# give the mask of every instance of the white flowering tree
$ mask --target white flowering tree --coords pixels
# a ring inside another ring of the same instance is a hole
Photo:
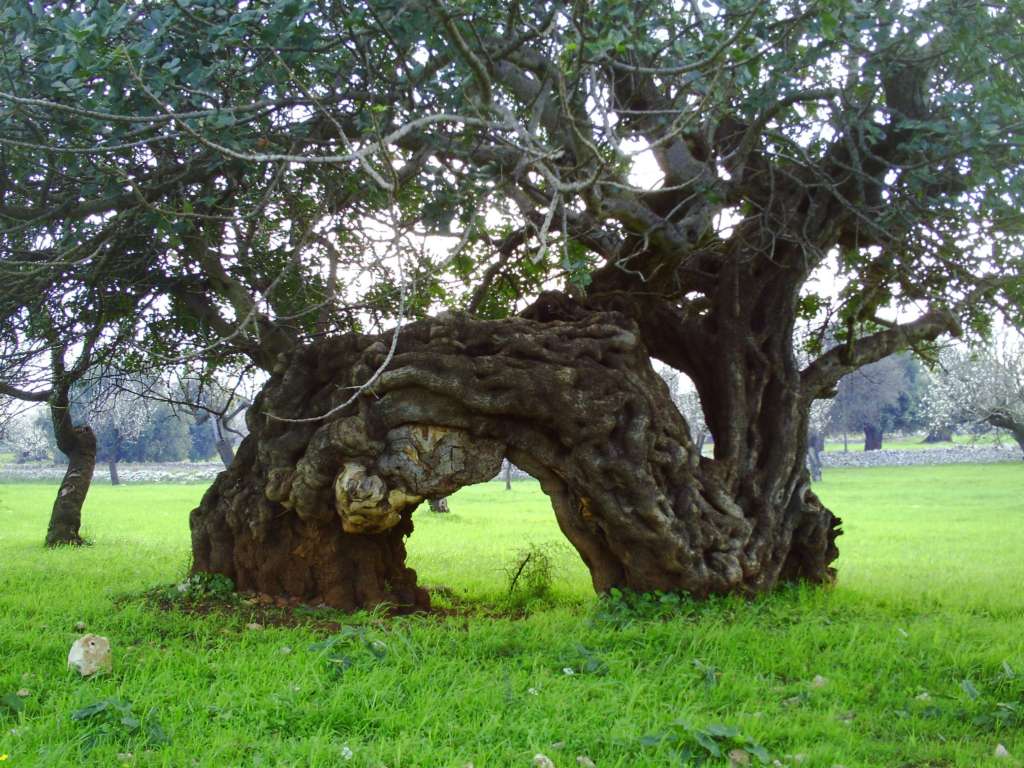
[[[1006,335],[990,344],[972,349],[960,345],[948,347],[941,353],[939,365],[932,375],[932,381],[925,398],[925,411],[930,431],[948,430],[957,426],[970,423],[983,431],[999,429],[1008,431],[1024,452],[1024,346],[1019,339]]]
[[[47,418],[39,419],[41,411],[17,412],[8,418],[0,418],[0,440],[14,455],[16,461],[43,459],[47,458],[49,454],[52,435],[47,433]]]

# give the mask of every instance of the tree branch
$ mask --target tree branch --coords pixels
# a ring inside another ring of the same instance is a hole
[[[917,320],[890,328],[837,346],[824,353],[801,372],[801,387],[806,401],[829,396],[840,378],[858,368],[924,341],[932,341],[946,332],[960,337],[962,330],[955,316],[947,310],[932,310]]]

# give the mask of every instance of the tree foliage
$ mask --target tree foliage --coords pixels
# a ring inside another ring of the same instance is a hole
[[[835,397],[829,410],[829,426],[831,430],[858,431],[877,436],[880,441],[882,434],[898,429],[914,428],[916,420],[917,402],[919,398],[916,385],[918,367],[909,355],[894,355],[852,372],[840,380]]]
[[[438,2],[197,1],[188,3],[127,5],[106,2],[7,4],[3,7],[0,211],[6,316],[20,315],[28,302],[45,301],[68,335],[90,322],[127,315],[140,322],[144,353],[156,359],[242,352],[269,368],[286,341],[446,304],[493,316],[509,312],[550,278],[593,292],[635,287],[629,276],[673,275],[656,286],[685,317],[700,317],[728,263],[745,251],[769,248],[799,282],[831,257],[846,286],[832,315],[841,341],[872,331],[877,310],[893,300],[941,309],[981,329],[995,308],[1020,319],[1021,145],[1014,138],[1022,109],[1020,4],[932,2],[914,6],[834,0],[809,5],[748,1],[670,6],[612,0],[584,6],[477,4],[470,10]],[[403,244],[404,280],[390,274],[386,240],[413,233],[454,234],[462,247],[439,256]],[[651,146],[664,180],[657,190],[631,184],[634,147]],[[828,300],[808,292],[801,308],[822,308]]]

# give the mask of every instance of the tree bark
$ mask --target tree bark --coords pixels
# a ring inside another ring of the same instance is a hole
[[[1008,431],[1018,444],[1024,455],[1024,422],[1007,411],[996,411],[989,414],[985,419],[991,425]]]
[[[881,450],[883,442],[883,433],[882,429],[874,425],[865,425],[864,429],[865,439],[864,451],[868,451]]]
[[[235,457],[233,446],[229,438],[225,436],[218,436],[215,446],[219,456],[225,467],[230,467]]]
[[[52,509],[45,542],[47,546],[80,545],[84,543],[80,535],[81,512],[95,469],[97,446],[95,434],[88,426],[73,427],[70,415],[69,399],[70,383],[64,383],[50,401],[51,418],[53,423],[57,446],[68,458],[67,468]]]
[[[110,477],[111,486],[118,486],[120,483],[117,467],[118,461],[113,458],[108,460],[108,466]]]
[[[405,611],[430,605],[405,561],[404,539],[413,532],[412,513],[424,499],[449,495],[461,486],[493,479],[505,457],[538,479],[552,503],[557,523],[588,566],[595,589],[680,590],[698,597],[730,592],[753,593],[773,588],[780,580],[830,581],[839,521],[811,493],[805,467],[806,411],[794,386],[787,390],[771,375],[757,385],[785,395],[787,407],[757,414],[766,441],[755,450],[741,450],[731,420],[740,416],[718,400],[715,459],[701,458],[661,378],[654,371],[635,324],[618,313],[587,311],[578,320],[541,322],[522,318],[486,322],[455,315],[403,327],[391,365],[356,402],[323,420],[299,421],[331,412],[383,363],[391,337],[347,336],[315,342],[282,360],[247,416],[250,432],[227,471],[220,475],[191,517],[194,570],[220,572],[234,579],[238,587],[356,610],[385,603]],[[732,385],[756,386],[722,365]],[[799,375],[794,365],[786,365],[785,376]]]
[[[509,492],[512,488],[511,482],[512,468],[512,463],[506,460],[504,463],[505,465],[504,470],[505,490]]]
[[[952,427],[947,426],[945,427],[937,427],[928,432],[923,442],[927,444],[930,444],[942,442],[952,442],[953,438],[953,431]]]
[[[811,431],[808,436],[807,457],[807,462],[808,468],[812,481],[816,482],[821,481],[823,472],[823,464],[821,458],[821,454],[824,450],[824,435],[818,431]]]

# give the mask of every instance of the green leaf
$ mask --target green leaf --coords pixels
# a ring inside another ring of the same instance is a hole
[[[159,721],[154,718],[150,718],[146,726],[147,737],[150,743],[154,745],[166,744],[170,742],[170,738],[165,731]]]
[[[976,700],[980,697],[980,693],[969,679],[964,679],[961,683],[961,687],[963,690],[971,700]]]
[[[757,742],[749,741],[745,747],[746,751],[754,756],[762,764],[767,764],[770,760],[770,752]]]
[[[0,710],[5,709],[13,713],[21,712],[24,708],[24,702],[16,694],[8,693],[0,697]]]
[[[827,40],[834,40],[838,25],[838,21],[835,15],[827,11],[822,11],[819,15],[820,24],[822,37]]]
[[[702,730],[698,730],[693,732],[694,739],[711,755],[716,757],[720,757],[722,753],[720,746],[712,736],[707,732]]]
[[[730,739],[734,738],[738,735],[739,731],[736,727],[726,725],[719,723],[714,723],[707,726],[706,732],[716,738],[725,738]]]
[[[107,710],[115,700],[110,699],[104,699],[74,711],[71,716],[72,720],[79,721],[87,719]]]

